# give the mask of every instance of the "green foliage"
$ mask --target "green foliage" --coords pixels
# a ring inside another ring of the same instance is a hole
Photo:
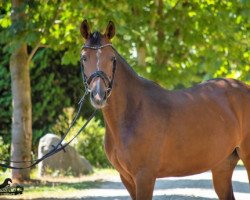
[[[11,127],[11,123],[12,103],[11,105],[12,100],[11,95],[11,91],[10,74],[8,70],[8,62],[9,54],[7,53],[2,52],[2,48],[0,48],[0,53],[1,57],[0,62],[0,155],[1,159],[5,160],[9,160],[10,156],[9,154],[11,138],[11,134],[10,131]]]
[[[9,147],[10,147],[9,143],[6,143],[0,135],[0,150],[1,160],[8,160],[9,158]]]
[[[104,135],[104,128],[101,124],[100,120],[94,119],[93,119],[88,126],[84,132],[78,137],[74,146],[75,146],[79,153],[83,155],[89,160],[91,164],[97,167],[109,167],[110,165],[108,160],[107,159],[104,149],[103,139]],[[80,119],[77,124],[78,124],[78,127],[82,126],[86,121],[87,120]]]
[[[92,2],[70,1],[47,1],[28,2],[24,7],[29,19],[30,19],[22,39],[32,46],[39,45],[45,45],[50,47],[57,51],[64,50],[64,54],[61,57],[63,64],[71,64],[76,65],[79,59],[78,55],[80,47],[83,41],[80,36],[79,31],[79,25],[83,18],[87,18],[91,23],[93,30],[98,29],[103,31],[109,19],[114,20],[117,28],[117,36],[113,41],[115,46],[128,61],[141,74],[160,83],[168,88],[172,88],[191,85],[209,78],[225,76],[248,80],[249,52],[249,38],[250,18],[247,13],[250,7],[250,2],[241,0],[231,1],[212,1],[208,0],[200,1],[193,0],[189,1],[167,0],[146,1],[142,7],[140,1],[121,1],[117,4],[112,1],[96,1]],[[9,25],[8,20],[10,16],[10,7],[6,5],[6,14],[0,21],[1,27],[13,29],[13,25]]]
[[[39,50],[34,57],[33,62],[31,66],[31,77],[32,93],[33,115],[33,143],[36,144],[40,138],[49,131],[51,127],[55,124],[58,117],[63,111],[63,108],[70,106],[76,106],[79,100],[83,93],[83,87],[82,85],[79,66],[68,65],[63,67],[60,60],[64,52],[56,52],[51,49],[44,48]],[[89,109],[89,106],[86,108]]]
[[[23,7],[29,20],[25,28],[19,24],[10,24],[10,4],[4,3],[4,14],[0,19],[0,24],[5,31],[3,35],[5,39],[6,47],[18,45],[20,38],[13,39],[13,34],[19,33],[19,37],[32,47],[45,45],[57,51],[64,51],[61,60],[63,64],[70,64],[77,65],[79,50],[83,41],[79,33],[79,26],[83,18],[87,18],[92,26],[92,30],[97,29],[103,31],[108,21],[113,19],[117,28],[117,36],[113,42],[117,49],[140,74],[156,81],[169,88],[188,86],[212,77],[226,76],[249,81],[249,40],[250,18],[248,12],[250,8],[250,2],[241,0],[231,1],[206,0],[202,1],[157,0],[144,2],[143,7],[140,1],[122,0],[117,3],[113,1],[94,1],[90,2],[74,1],[47,0],[45,1],[27,1]]]
[[[0,100],[0,117],[1,121],[0,126],[0,135],[4,134],[5,135],[10,135],[9,127],[11,122],[11,113],[12,109],[11,104],[12,99],[11,96],[11,91],[10,74],[8,70],[8,62],[9,54],[1,52],[1,48],[0,50],[0,54],[2,59],[0,61],[0,95],[1,93]]]
[[[33,112],[33,117],[34,131],[33,129],[34,134],[33,139],[35,143],[40,137],[48,131],[48,129],[52,123],[54,123],[57,116],[62,110],[64,106],[69,106],[70,100],[65,94],[65,89],[61,87],[60,74],[58,78],[57,72],[60,67],[60,60],[58,64],[58,59],[54,58],[53,53],[51,50],[42,49],[35,55],[33,63],[31,69],[31,76],[32,94]],[[63,99],[63,101],[60,100]]]
[[[65,176],[70,177],[78,176],[75,174],[74,173],[70,167],[66,170],[58,170],[60,169],[56,170],[51,169],[48,167],[46,167],[44,173],[45,174],[49,176],[56,177],[67,177]]]
[[[84,156],[86,159],[90,161],[90,163],[96,167],[109,167],[110,165],[107,159],[105,154],[103,141],[104,135],[105,130],[101,123],[99,119],[93,118],[91,121],[81,134],[74,140],[72,144],[80,154]],[[53,128],[52,127],[53,132],[57,133],[61,133],[65,131],[71,122],[73,118],[74,113],[74,109],[72,108],[65,108],[64,111],[63,115],[60,115],[57,122]],[[66,139],[68,141],[79,131],[81,127],[85,124],[86,120],[81,117],[76,121],[76,122]]]

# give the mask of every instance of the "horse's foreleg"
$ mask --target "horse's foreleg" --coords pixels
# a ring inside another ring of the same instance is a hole
[[[233,154],[232,154],[225,160],[213,169],[212,168],[213,181],[214,187],[217,194],[220,200],[235,200],[234,193],[233,195],[232,181],[232,177],[233,171],[239,159],[238,155],[237,154],[235,150]]]
[[[132,199],[132,200],[136,200],[136,187],[134,182],[132,178],[127,176],[126,177],[120,174],[120,177],[124,185],[128,191]]]
[[[150,172],[141,172],[136,175],[135,183],[136,181],[136,200],[152,200],[153,192],[156,179],[155,177],[152,177]]]

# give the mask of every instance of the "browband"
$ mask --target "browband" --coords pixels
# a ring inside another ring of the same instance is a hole
[[[87,48],[96,50],[109,46],[113,47],[112,46],[112,44],[110,43],[105,44],[100,46],[94,46],[84,45],[83,44],[82,49],[84,48]]]

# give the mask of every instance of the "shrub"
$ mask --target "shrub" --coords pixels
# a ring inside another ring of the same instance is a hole
[[[1,160],[9,160],[9,149],[10,145],[9,144],[4,142],[3,138],[0,136],[0,150]]]

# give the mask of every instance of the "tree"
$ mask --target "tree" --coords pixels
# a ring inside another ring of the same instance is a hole
[[[10,62],[11,82],[13,107],[12,122],[12,130],[11,159],[17,161],[21,160],[26,161],[31,160],[32,123],[31,90],[30,86],[29,63],[29,56],[27,52],[27,44],[22,41],[18,46],[12,53],[10,58]],[[24,10],[24,0],[12,0],[12,5],[13,13],[11,18],[14,29],[19,35],[23,28],[19,28],[19,24],[25,25],[26,21],[26,18]],[[12,170],[12,178],[18,182],[30,179],[29,168],[24,170]],[[25,165],[21,164],[13,163],[13,166],[24,167]]]
[[[51,46],[58,50],[64,49],[67,45],[58,45],[60,38],[58,38],[58,25],[55,24],[60,9],[57,9],[57,5],[60,8],[60,0],[56,1],[49,1],[47,6],[43,4],[45,2],[30,2],[22,0],[12,0],[11,4],[12,8],[11,23],[8,22],[8,16],[11,12],[8,2],[0,3],[6,6],[7,15],[2,19],[1,24],[5,29],[1,32],[3,37],[1,42],[5,44],[5,49],[11,52],[10,63],[11,84],[12,92],[13,109],[12,122],[12,143],[11,160],[18,161],[26,161],[31,160],[32,123],[32,114],[30,79],[30,67],[32,63],[32,59],[40,47],[47,47],[46,43],[51,43]],[[23,170],[12,170],[12,178],[19,182],[29,179],[29,169]],[[30,163],[13,163],[12,165],[16,167],[25,167]],[[63,63],[67,63],[67,59],[66,59]]]

